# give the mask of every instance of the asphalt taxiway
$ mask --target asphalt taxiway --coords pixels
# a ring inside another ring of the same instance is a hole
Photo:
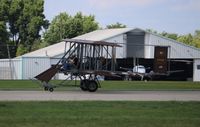
[[[200,91],[107,91],[99,90],[95,92],[91,93],[78,90],[73,90],[75,91],[56,91],[52,92],[42,91],[0,91],[0,101],[81,101],[85,100],[94,101],[200,101]]]

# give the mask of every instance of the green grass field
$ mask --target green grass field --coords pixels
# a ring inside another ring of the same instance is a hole
[[[181,81],[183,82],[177,81],[152,81],[148,82],[140,81],[103,81],[101,82],[102,88],[100,89],[105,90],[200,90],[200,83],[198,82],[187,82]],[[36,83],[29,80],[0,80],[0,90],[43,90],[41,86]],[[78,89],[80,88],[67,86],[68,87],[62,87],[55,89],[58,90],[69,90]],[[57,84],[61,81],[51,81],[55,84]],[[77,84],[79,84],[79,81],[77,81]]]
[[[139,102],[115,101],[111,102],[99,101],[72,101],[74,102],[69,101],[67,102],[0,102],[0,127],[50,127],[199,127],[200,123],[200,102]]]
[[[127,101],[69,101],[63,102],[59,101],[29,102],[14,102],[0,101],[0,127],[42,127],[46,126],[51,127],[199,127],[200,123],[200,102],[149,102]],[[150,82],[130,81],[104,81],[101,82],[103,90],[200,90],[200,83],[190,82],[177,82],[155,81]],[[0,90],[43,90],[39,85],[29,80],[20,80],[14,81],[4,80],[0,80]],[[80,89],[75,87],[61,87],[55,90],[69,90]],[[60,81],[53,81],[53,83],[57,83]]]

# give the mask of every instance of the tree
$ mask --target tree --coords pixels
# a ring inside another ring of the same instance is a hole
[[[7,20],[8,16],[9,5],[9,1],[7,0],[0,0],[0,4],[1,2],[0,7],[0,21],[4,21]]]
[[[48,22],[49,21],[45,20],[45,17],[43,13],[44,9],[43,8],[44,1],[42,0],[23,0],[24,2],[22,13],[19,17],[19,21],[18,19],[19,24],[17,24],[17,25],[19,29],[19,38],[21,42],[19,42],[29,49],[26,51],[31,51],[31,47],[35,41],[37,41],[41,37],[39,33],[40,32],[42,28],[46,28],[48,24]]]
[[[58,42],[65,38],[72,38],[77,36],[80,35],[93,31],[99,28],[98,24],[95,20],[95,17],[91,15],[87,16],[82,15],[81,11],[80,13],[79,11],[75,16],[71,16],[65,12],[63,13],[61,13],[53,19],[49,27],[49,28],[45,34],[44,32],[44,41],[49,44],[53,44]]]
[[[11,3],[11,0],[8,4],[9,8],[8,7],[7,21],[9,25],[9,28],[12,40],[15,45],[18,45],[20,40],[19,35],[19,26],[21,23],[20,24],[19,18],[22,14],[23,2],[22,0],[15,0],[13,1]]]
[[[193,36],[190,34],[186,34],[188,35],[183,35],[178,37],[177,41],[182,42],[188,45],[195,46],[195,44],[193,42]]]
[[[165,37],[170,38],[174,40],[177,40],[178,38],[178,34],[174,33],[168,33],[164,31],[161,33],[159,34]]]
[[[49,27],[49,28],[45,34],[44,32],[44,41],[48,43],[48,44],[52,44],[57,42],[60,41],[68,36],[70,24],[72,19],[73,18],[66,13],[61,13],[55,17],[52,21]]]
[[[98,24],[95,20],[95,16],[91,15],[87,16],[83,16],[83,20],[82,18],[83,22],[83,30],[82,34],[93,31],[99,28]]]
[[[6,43],[7,43],[9,39],[8,38],[8,33],[6,29],[6,25],[4,21],[0,21],[0,58],[6,58],[7,54],[7,49],[4,47],[6,47]]]
[[[122,23],[117,22],[117,23],[109,25],[106,26],[107,29],[118,28],[126,28],[126,25],[120,24]]]
[[[24,54],[28,52],[26,47],[24,45],[20,44],[19,43],[18,49],[16,53],[16,56],[21,56],[19,55]]]
[[[6,45],[7,41],[8,43],[9,38],[9,34],[6,29],[6,25],[4,21],[0,21],[0,45]]]
[[[10,36],[9,36],[15,46],[16,45],[18,48],[23,47],[18,45],[23,45],[24,48],[27,48],[27,52],[31,51],[33,43],[40,39],[40,33],[41,29],[46,29],[48,25],[48,20],[45,20],[45,17],[43,13],[44,9],[43,7],[44,3],[44,0],[0,0],[0,21],[4,21],[5,22]],[[20,49],[17,49],[19,54]]]
[[[9,39],[9,31],[8,33],[6,25],[7,17],[7,13],[6,9],[7,11],[9,7],[8,4],[8,0],[0,0],[0,4],[1,2],[0,7],[0,45],[3,46],[1,45],[6,45]]]

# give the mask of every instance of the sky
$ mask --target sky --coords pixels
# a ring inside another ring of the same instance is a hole
[[[103,29],[106,25],[113,24],[117,22],[124,24],[128,27],[132,28],[151,29],[155,30],[159,32],[165,31],[171,33],[176,33],[181,35],[183,34],[194,33],[195,30],[200,29],[200,0],[44,0],[45,2],[44,9],[44,13],[47,19],[51,21],[55,16],[62,12],[66,12],[71,15],[75,15],[77,12],[81,12],[85,15],[94,15],[96,20]]]

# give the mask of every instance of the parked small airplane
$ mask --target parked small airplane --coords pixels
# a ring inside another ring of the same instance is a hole
[[[185,70],[180,70],[168,71],[165,73],[158,73],[157,71],[157,73],[152,70],[149,69],[151,69],[150,67],[146,68],[142,65],[136,65],[138,66],[134,66],[133,69],[121,67],[119,68],[121,69],[127,72],[122,73],[123,76],[124,74],[127,80],[128,80],[132,79],[130,80],[146,80],[144,81],[152,80],[159,77],[166,77],[173,73],[183,72]]]

